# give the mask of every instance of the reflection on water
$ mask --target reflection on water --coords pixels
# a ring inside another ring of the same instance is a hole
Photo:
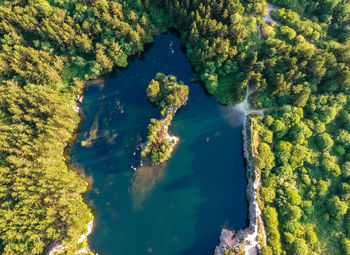
[[[105,255],[190,255],[196,254],[211,255],[218,242],[222,226],[227,224],[231,227],[237,229],[244,227],[246,216],[246,183],[241,138],[241,116],[235,117],[230,107],[219,106],[215,98],[207,95],[200,83],[190,82],[194,75],[190,64],[181,50],[179,38],[171,34],[158,36],[144,58],[132,61],[127,69],[121,70],[105,79],[104,86],[87,86],[81,106],[84,118],[78,138],[71,151],[71,163],[83,168],[86,176],[91,176],[94,180],[86,197],[95,212],[96,226],[89,240],[92,248],[97,253]],[[180,138],[180,142],[166,165],[153,167],[148,166],[140,167],[139,146],[147,137],[147,127],[151,118],[159,118],[159,109],[148,102],[146,94],[147,86],[158,72],[175,75],[186,84],[190,86],[190,94],[186,107],[180,109],[174,118],[169,131]],[[80,141],[91,140],[91,146],[85,148]],[[225,119],[236,120],[236,124],[229,125]],[[226,118],[221,117],[220,110]]]
[[[142,209],[142,205],[144,201],[150,194],[156,183],[162,179],[164,173],[165,163],[160,165],[152,166],[153,165],[139,167],[135,173],[132,179],[132,184],[131,191],[133,208],[137,210]]]
[[[220,107],[220,111],[221,115],[229,125],[233,127],[237,127],[241,126],[243,122],[246,115],[246,112],[241,110],[243,109],[241,107],[237,107],[237,105],[230,105],[228,106],[222,106]]]
[[[250,90],[249,86],[248,84],[246,91],[246,93],[244,101],[240,103],[227,106],[222,106],[220,110],[221,113],[223,117],[232,127],[236,127],[241,126],[244,121],[245,117],[251,112],[248,99],[250,94],[254,92],[255,91]]]

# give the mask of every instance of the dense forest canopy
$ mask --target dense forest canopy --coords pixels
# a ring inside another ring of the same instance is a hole
[[[350,254],[349,231],[349,176],[350,145],[349,92],[350,85],[349,52],[349,42],[344,41],[340,32],[334,33],[334,24],[312,18],[316,10],[296,8],[296,2],[280,1],[272,1],[289,9],[282,9],[273,12],[272,16],[283,24],[279,27],[273,24],[263,23],[262,28],[263,40],[259,43],[257,60],[251,73],[250,83],[255,92],[252,96],[251,104],[257,108],[274,107],[255,127],[259,130],[260,138],[255,142],[258,149],[254,164],[261,172],[263,184],[260,193],[263,216],[268,238],[268,246],[263,248],[263,254]],[[328,8],[329,15],[336,15],[336,9]],[[305,38],[314,43],[318,48],[307,42]],[[323,4],[321,0],[319,7]]]
[[[265,0],[123,0],[15,0],[0,2],[0,254],[43,254],[53,242],[60,240],[72,255],[84,245],[77,242],[80,235],[87,232],[86,226],[93,216],[81,196],[87,187],[86,181],[65,165],[64,150],[79,122],[78,114],[73,110],[75,95],[82,93],[84,81],[128,64],[128,57],[143,50],[146,43],[152,42],[155,34],[170,28],[177,30],[198,78],[202,81],[209,93],[217,97],[218,101],[225,104],[242,101],[248,84],[254,92],[250,103],[253,108],[274,108],[262,118],[257,118],[256,127],[259,132],[259,140],[253,141],[258,147],[254,163],[261,173],[263,185],[259,192],[268,239],[267,246],[262,248],[262,254],[350,254],[350,105],[349,98],[350,74],[350,2],[337,0],[306,1],[302,0],[270,0],[273,4],[285,8],[272,12],[272,16],[281,26],[261,21],[267,11]],[[263,37],[259,41],[259,26]]]
[[[345,43],[349,40],[350,36],[350,9],[348,0],[319,0],[321,1],[311,0],[306,1],[304,0],[271,0],[271,2],[279,6],[287,8],[292,10],[298,13],[302,16],[315,22],[325,26],[328,36],[334,38],[340,42]]]

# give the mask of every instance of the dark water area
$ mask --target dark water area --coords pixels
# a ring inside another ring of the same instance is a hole
[[[179,39],[171,33],[157,36],[154,43],[142,59],[133,60],[127,69],[110,75],[102,86],[95,85],[87,87],[81,107],[84,119],[78,139],[71,149],[71,163],[84,170],[85,174],[93,179],[91,190],[85,196],[96,215],[96,226],[90,238],[90,247],[101,255],[139,255],[146,254],[175,255],[212,254],[219,241],[220,231],[224,225],[238,230],[246,225],[247,211],[245,170],[242,149],[241,126],[232,125],[232,119],[228,119],[225,107],[218,104],[214,97],[208,96],[199,82],[190,82],[194,75],[189,63],[180,47]],[[140,140],[145,141],[147,134],[147,127],[150,119],[160,117],[159,110],[148,102],[146,96],[146,87],[157,72],[175,75],[186,84],[190,86],[189,102],[177,112],[169,131],[180,138],[180,142],[166,166],[139,168],[136,175],[131,166],[135,166],[139,151],[135,149]]]

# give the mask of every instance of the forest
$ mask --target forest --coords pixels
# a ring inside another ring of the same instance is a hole
[[[349,237],[349,224],[350,214],[348,210],[350,204],[349,193],[350,117],[349,90],[350,86],[349,51],[349,42],[345,42],[341,33],[346,33],[346,26],[335,33],[335,23],[343,27],[342,23],[327,22],[323,19],[318,20],[311,14],[321,10],[320,5],[312,12],[309,8],[300,8],[302,4],[272,1],[289,9],[279,9],[271,15],[283,24],[279,27],[264,23],[262,27],[263,40],[259,43],[257,60],[253,67],[250,83],[255,92],[252,96],[251,104],[257,108],[274,107],[262,120],[261,118],[258,126],[260,137],[256,142],[258,151],[254,164],[261,173],[263,183],[260,194],[264,222],[268,238],[268,245],[262,249],[262,254],[350,254]],[[327,15],[340,15],[336,11],[344,11],[342,3],[332,8],[327,8]],[[304,37],[314,43],[317,47],[306,42]],[[343,19],[350,20],[347,14]]]
[[[267,236],[267,244],[260,252],[265,255],[350,254],[350,104],[349,99],[350,77],[350,1],[332,0],[270,0],[282,9],[273,12],[272,17],[283,25],[279,26],[261,20],[267,11],[265,0],[88,0],[5,0],[0,2],[0,245],[0,254],[45,254],[51,244],[59,239],[72,255],[84,245],[77,242],[80,235],[86,232],[86,224],[94,217],[82,197],[87,188],[86,180],[66,165],[66,150],[79,123],[79,115],[73,110],[75,96],[84,90],[84,81],[128,65],[128,57],[143,51],[145,44],[152,42],[155,35],[170,29],[177,31],[198,79],[202,81],[207,91],[224,105],[242,101],[248,84],[253,91],[250,102],[253,108],[273,108],[264,118],[252,116],[258,120],[259,140],[251,141],[257,144],[258,151],[253,164],[261,173],[263,183],[260,192],[260,199]],[[263,37],[259,41],[258,26]]]

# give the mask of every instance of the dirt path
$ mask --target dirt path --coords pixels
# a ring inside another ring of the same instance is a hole
[[[278,7],[267,2],[267,5],[268,13],[262,20],[265,22],[269,22],[273,23],[277,26],[281,26],[281,23],[280,23],[276,21],[271,17],[271,13],[272,11],[280,9],[280,7]]]
[[[268,108],[261,109],[255,110],[251,110],[250,109],[249,114],[258,114],[262,116],[263,117],[265,117],[265,112],[268,111],[269,111],[276,108],[277,107],[270,107]]]
[[[263,22],[270,22],[276,25],[276,26],[280,26],[283,25],[279,22],[275,20],[271,17],[271,13],[272,11],[282,9],[279,7],[274,5],[267,2],[267,5],[268,13],[263,19],[262,18]],[[310,45],[316,50],[318,50],[318,47],[316,45],[305,39],[305,42]],[[261,27],[259,27],[259,39],[261,39]]]
[[[266,245],[266,239],[267,239],[262,218],[262,214],[258,204],[258,191],[262,184],[258,171],[253,167],[252,160],[254,157],[254,148],[248,146],[252,145],[248,142],[248,136],[253,141],[258,140],[257,134],[254,134],[254,124],[250,125],[248,122],[249,118],[246,116],[244,123],[242,133],[243,137],[244,155],[247,162],[247,170],[249,174],[247,189],[247,193],[249,197],[249,215],[250,223],[248,227],[237,232],[223,228],[221,234],[220,239],[220,243],[215,250],[214,255],[225,255],[227,251],[232,251],[237,252],[244,249],[244,255],[258,255],[260,248],[260,241],[258,241],[258,233],[262,235],[263,244]],[[255,91],[249,91],[249,85],[247,91],[247,95],[245,101],[247,105],[247,115],[252,114],[258,114],[265,118],[265,112],[273,109],[277,107],[272,107],[263,109],[251,110],[249,109],[248,100],[249,95]],[[270,22],[278,26],[282,24],[274,20],[271,16],[271,11],[281,9],[267,2],[268,13],[262,20],[265,22]],[[262,37],[261,29],[261,25],[259,25],[258,30],[259,34],[257,44],[258,44]],[[316,50],[318,49],[315,45],[306,40],[304,40]],[[248,126],[250,130],[247,130]]]

